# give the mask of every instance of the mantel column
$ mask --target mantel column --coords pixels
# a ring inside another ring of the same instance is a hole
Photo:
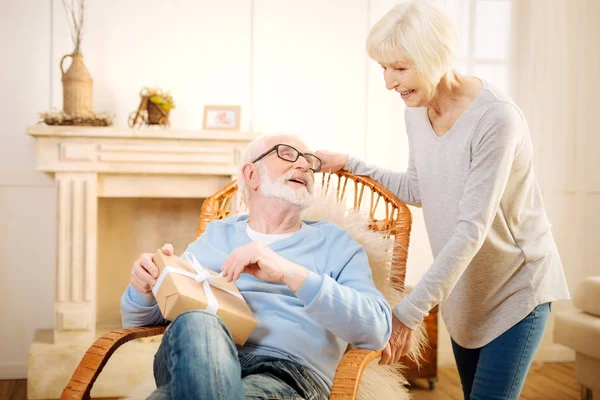
[[[55,177],[58,188],[58,242],[54,329],[54,340],[60,342],[77,338],[89,339],[94,337],[96,324],[96,302],[97,222],[97,189],[98,179],[96,173],[58,172]]]

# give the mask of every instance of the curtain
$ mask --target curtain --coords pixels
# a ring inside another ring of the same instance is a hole
[[[600,92],[600,0],[514,0],[512,12],[510,72],[511,94],[524,113],[528,121],[534,145],[534,162],[536,174],[542,190],[546,207],[564,266],[565,273],[572,295],[578,283],[587,275],[600,275],[600,268],[597,262],[600,252],[596,239],[600,233],[600,158],[596,153],[600,146],[600,136],[597,119],[600,115],[598,96]],[[552,342],[553,315],[551,317],[541,348],[536,357],[537,361],[568,360],[573,354]],[[553,312],[572,308],[571,302],[559,302],[553,305]]]
[[[536,172],[547,201],[548,212],[552,214],[555,222],[561,221],[561,214],[569,207],[561,203],[565,194],[585,189],[591,171],[586,171],[594,156],[589,146],[598,132],[595,116],[600,115],[598,96],[600,88],[600,0],[515,0],[513,4],[510,69],[511,94],[527,118],[534,141]]]

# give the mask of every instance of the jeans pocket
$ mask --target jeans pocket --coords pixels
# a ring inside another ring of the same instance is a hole
[[[278,362],[274,364],[274,366],[280,377],[286,377],[287,382],[291,386],[301,395],[303,399],[310,400],[314,400],[323,398],[323,389],[320,388],[314,377],[310,375],[305,367],[295,363],[286,361],[284,362]]]
[[[265,400],[303,400],[304,398],[291,386],[289,384],[278,377],[269,373],[262,373],[247,376],[243,378],[245,397],[249,398]]]
[[[243,369],[251,365],[253,362],[256,356],[256,354],[247,352],[238,352],[238,359],[242,368]]]

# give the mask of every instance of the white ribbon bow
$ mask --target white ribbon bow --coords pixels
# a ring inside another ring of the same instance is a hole
[[[211,285],[232,295],[235,297],[244,300],[240,293],[231,290],[214,283],[213,281],[223,277],[222,273],[216,275],[212,275],[202,266],[191,252],[185,252],[182,256],[194,269],[196,273],[190,272],[171,266],[166,266],[158,277],[157,281],[152,290],[155,297],[167,274],[174,273],[186,276],[193,279],[198,283],[202,283],[207,299],[207,306],[205,311],[216,315],[219,307],[218,301],[211,288]]]

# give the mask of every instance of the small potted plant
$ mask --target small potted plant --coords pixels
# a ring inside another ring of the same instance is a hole
[[[160,89],[149,88],[145,88],[145,93],[148,97],[147,109],[148,117],[148,125],[169,125],[169,114],[171,109],[175,108],[175,104],[172,96],[169,91],[164,92]]]

